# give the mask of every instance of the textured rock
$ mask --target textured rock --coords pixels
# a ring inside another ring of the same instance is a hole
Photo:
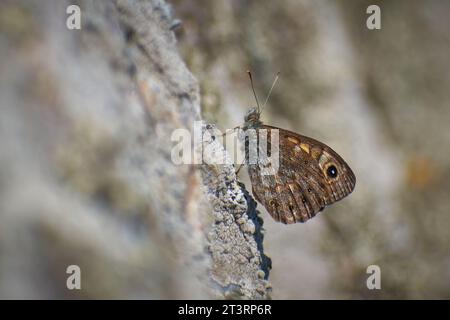
[[[270,287],[267,282],[269,263],[262,250],[261,222],[255,210],[255,204],[236,182],[233,166],[212,166],[174,165],[171,160],[171,133],[178,128],[192,129],[193,121],[201,119],[198,83],[178,54],[175,36],[171,29],[179,23],[171,17],[170,7],[164,1],[112,1],[78,1],[82,14],[82,30],[68,30],[65,25],[67,1],[13,1],[0,3],[0,91],[2,116],[0,120],[0,298],[202,298],[215,297],[266,298]],[[82,275],[82,290],[69,291],[66,287],[66,267],[72,264],[80,265]]]
[[[263,239],[262,220],[256,210],[256,204],[246,190],[243,184],[236,182],[235,167],[231,165],[213,165],[228,157],[218,139],[212,129],[205,137],[204,142],[209,148],[210,154],[215,156],[205,158],[205,162],[210,164],[203,167],[203,175],[209,199],[213,209],[214,224],[208,233],[209,249],[213,261],[212,276],[213,280],[223,289],[227,298],[234,298],[241,297],[257,299],[267,298],[271,288],[267,280],[271,266],[271,260],[263,254]]]

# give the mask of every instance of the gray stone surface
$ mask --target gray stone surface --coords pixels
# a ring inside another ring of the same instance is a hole
[[[171,133],[178,128],[192,129],[193,121],[201,119],[199,85],[179,55],[175,36],[171,29],[175,21],[165,1],[76,1],[82,11],[82,30],[68,30],[65,25],[67,1],[43,1],[8,1],[0,3],[0,147],[0,298],[266,298],[271,290],[267,280],[271,261],[263,254],[261,222],[252,200],[236,181],[233,166],[213,166],[174,165],[171,160]],[[81,266],[82,289],[70,291],[66,289],[66,267],[73,264]]]

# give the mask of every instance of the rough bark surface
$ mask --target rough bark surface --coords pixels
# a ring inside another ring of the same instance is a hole
[[[0,119],[0,298],[248,298],[268,298],[270,261],[263,253],[262,222],[248,193],[237,183],[233,165],[174,165],[171,159],[171,133],[178,128],[192,130],[193,122],[201,119],[198,83],[179,55],[175,36],[171,28],[176,25],[169,6],[163,1],[79,1],[75,2],[49,1],[8,1],[0,3],[0,90],[2,115]],[[68,30],[65,24],[66,8],[71,4],[80,5],[82,17],[82,30]],[[68,290],[66,268],[70,265],[80,265],[82,275],[81,290]],[[223,152],[217,140],[206,141],[216,152]]]

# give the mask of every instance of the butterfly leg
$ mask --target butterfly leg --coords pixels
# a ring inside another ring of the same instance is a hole
[[[245,163],[241,163],[238,168],[236,172],[235,173],[236,177],[237,176],[240,170],[244,164]]]

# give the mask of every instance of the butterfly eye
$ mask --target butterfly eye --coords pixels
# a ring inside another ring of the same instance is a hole
[[[326,172],[328,177],[332,178],[336,178],[338,174],[337,168],[333,165],[331,165],[327,168]]]

